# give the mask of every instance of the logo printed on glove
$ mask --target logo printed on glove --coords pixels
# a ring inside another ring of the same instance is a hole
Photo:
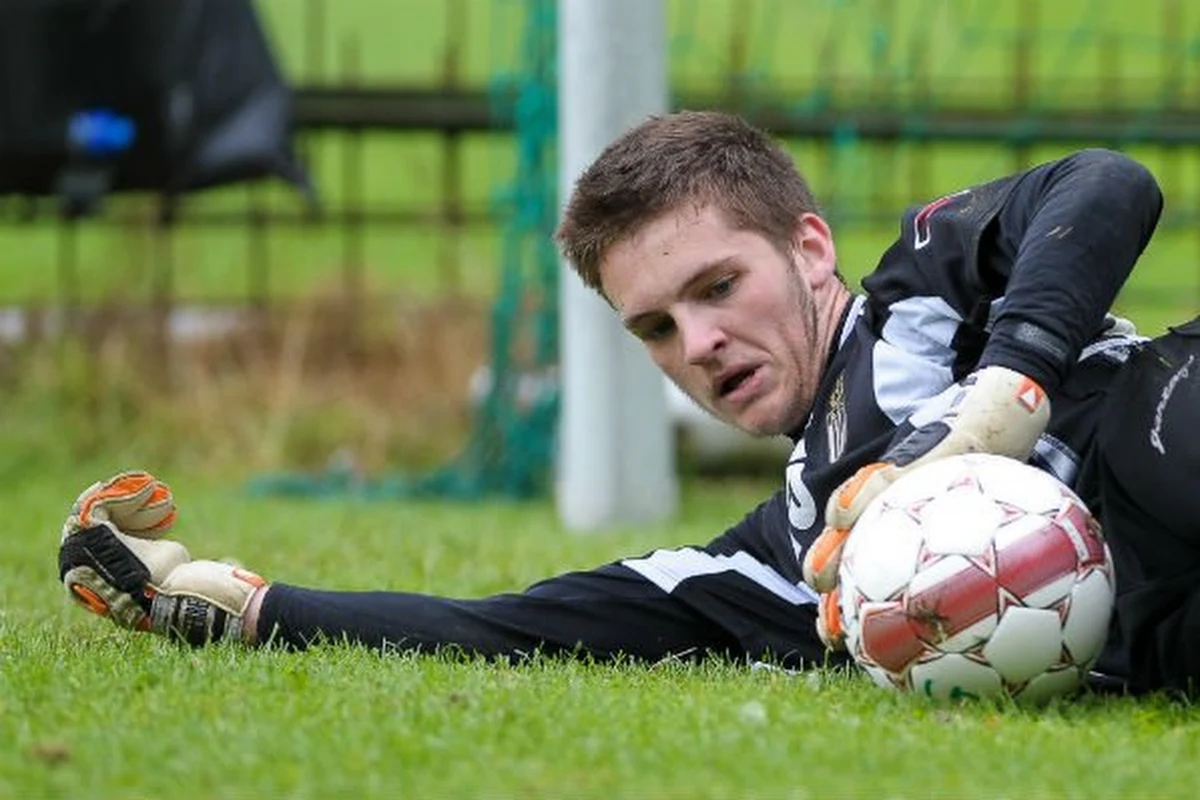
[[[1017,401],[1030,413],[1035,413],[1045,400],[1046,396],[1044,391],[1038,383],[1026,377],[1022,382],[1017,392],[1016,397]]]

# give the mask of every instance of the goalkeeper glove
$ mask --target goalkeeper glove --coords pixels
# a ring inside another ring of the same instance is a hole
[[[257,576],[228,564],[211,561],[192,561],[186,548],[178,542],[161,538],[174,523],[177,514],[171,489],[146,472],[127,472],[88,487],[75,502],[61,532],[58,574],[72,597],[94,613],[111,618],[121,628],[155,632],[196,645],[222,639],[239,640],[242,635],[242,619],[255,591],[266,583]]]
[[[984,452],[1026,461],[1050,419],[1050,403],[1043,389],[1029,377],[1003,366],[988,366],[969,375],[959,383],[949,409],[931,422],[921,424],[885,452],[880,461],[866,465],[831,493],[826,509],[826,526],[804,556],[803,579],[818,592],[829,593],[835,589],[842,551],[851,529],[865,508],[892,483],[917,467],[945,457],[972,452]],[[818,631],[824,641],[836,643],[841,635],[835,596],[822,599]]]

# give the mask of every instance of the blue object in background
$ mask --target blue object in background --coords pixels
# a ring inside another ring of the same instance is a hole
[[[81,152],[91,157],[101,158],[119,154],[129,150],[136,138],[136,127],[132,119],[107,109],[94,109],[75,113],[69,120],[67,135],[68,145],[73,150]]]

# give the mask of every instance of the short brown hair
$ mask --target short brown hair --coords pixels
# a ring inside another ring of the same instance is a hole
[[[579,177],[555,236],[566,258],[588,286],[601,292],[600,262],[610,246],[633,235],[658,216],[688,203],[716,205],[737,228],[760,232],[782,249],[788,246],[800,214],[819,211],[808,185],[787,153],[769,135],[736,116],[712,111],[685,111],[650,118],[613,141]]]

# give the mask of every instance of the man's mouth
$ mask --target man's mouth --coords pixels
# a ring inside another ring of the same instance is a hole
[[[756,373],[757,367],[749,367],[734,372],[723,378],[718,385],[718,395],[723,398],[734,392],[740,387]]]

